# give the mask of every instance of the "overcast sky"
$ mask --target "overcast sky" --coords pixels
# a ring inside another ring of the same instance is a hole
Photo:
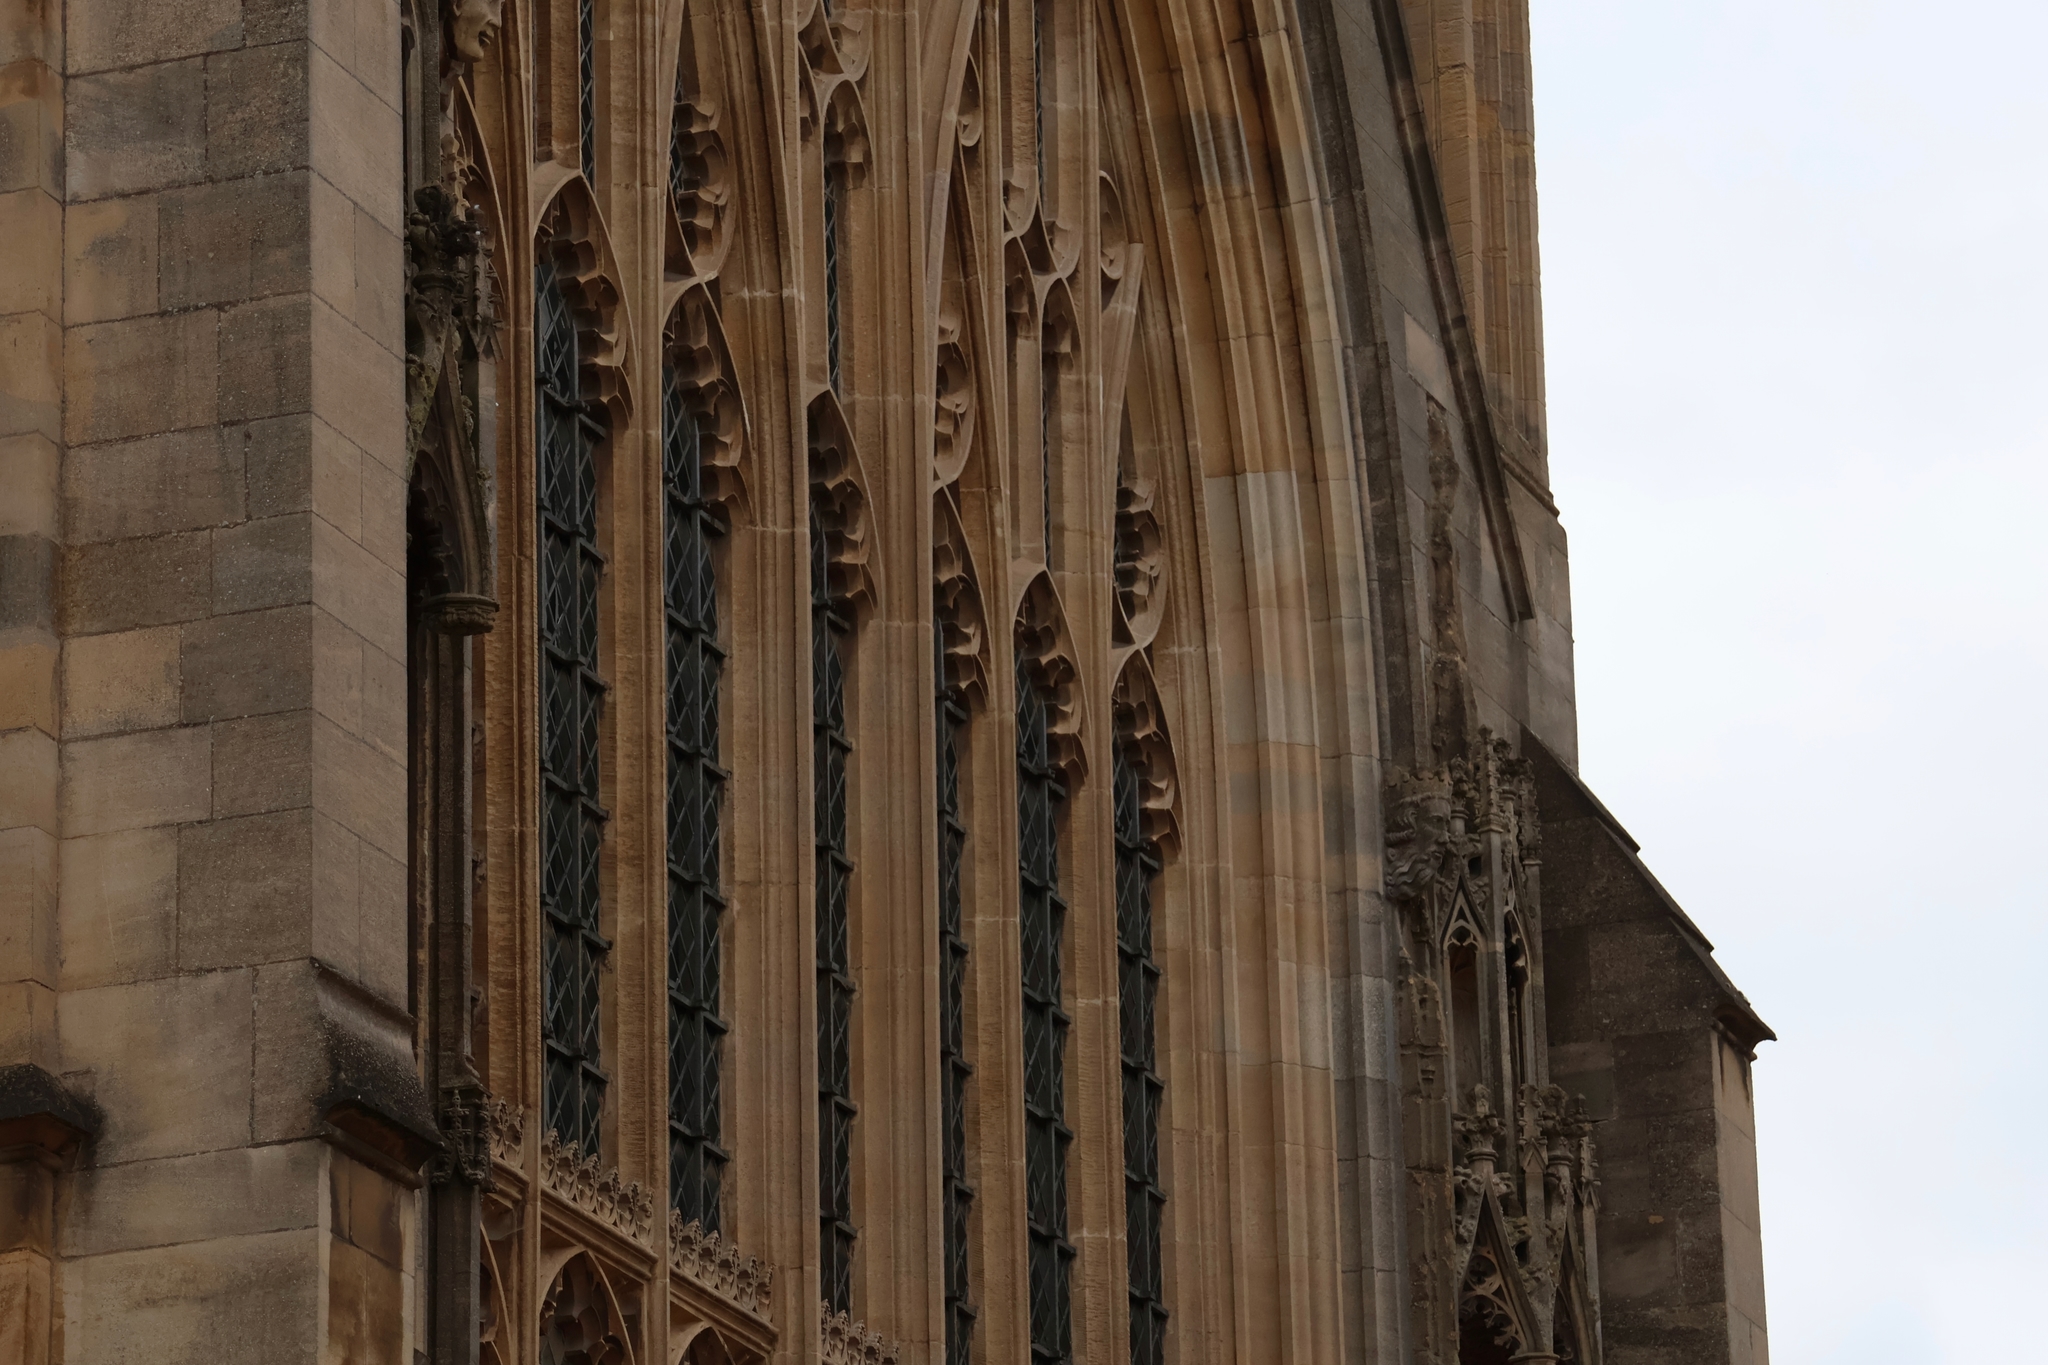
[[[1763,1047],[1755,1070],[1772,1355],[1776,1365],[1912,1365],[2048,1358],[2038,1318],[2048,1295],[2048,832],[2048,607],[2048,417],[2048,73],[2048,5],[2041,0],[1532,0],[1552,471],[1571,545],[1583,770],[1782,1040]]]

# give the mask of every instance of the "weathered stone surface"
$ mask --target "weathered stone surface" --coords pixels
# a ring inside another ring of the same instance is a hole
[[[182,969],[195,972],[261,964],[305,956],[311,947],[310,891],[313,874],[311,812],[303,808],[234,819],[216,819],[180,832],[178,961]]]
[[[215,617],[185,627],[181,663],[183,678],[183,719],[190,724],[304,709],[312,701],[311,611],[301,606]]]
[[[293,809],[311,804],[310,717],[304,711],[290,711],[213,724],[213,814],[216,819]]]
[[[325,1157],[318,1143],[294,1143],[237,1148],[99,1167],[82,1172],[71,1188],[78,1217],[66,1220],[64,1254],[73,1258],[319,1226]]]
[[[202,531],[74,546],[62,558],[57,601],[60,629],[69,634],[90,634],[195,620],[207,612],[211,599],[212,541],[210,533]]]
[[[158,199],[161,226],[160,305],[167,311],[199,306],[225,304],[305,290],[309,277],[309,192],[305,172],[287,172],[229,180],[167,192]]]
[[[95,1162],[104,1165],[245,1146],[251,1139],[252,977],[247,971],[224,971],[67,991],[60,1001],[60,1025],[66,1073],[88,1073],[92,1095],[107,1117],[96,1146]]]
[[[188,428],[210,426],[216,419],[216,339],[222,327],[216,314],[204,311],[150,316],[70,328],[66,336],[66,439],[75,444],[114,440]]]
[[[210,813],[210,735],[204,726],[173,729],[147,730],[125,735],[68,742],[63,746],[62,820],[66,838],[203,819]]]
[[[212,427],[201,427],[109,445],[72,448],[64,462],[64,515],[66,539],[74,545],[182,532],[231,524],[241,519],[245,508],[245,478],[241,452]]]
[[[68,70],[74,75],[198,55],[242,45],[242,18],[240,0],[104,0],[91,6],[70,6],[66,33]]]
[[[178,831],[175,827],[160,826],[64,839],[60,859],[63,894],[61,920],[62,982],[69,991],[166,975],[174,966],[178,920]]]
[[[320,1339],[318,1265],[320,1232],[307,1228],[114,1253],[80,1259],[66,1281],[81,1301],[104,1307],[67,1329],[67,1352],[86,1365],[108,1365],[145,1358],[171,1365],[272,1365],[280,1360],[315,1360]]]
[[[74,638],[65,644],[63,701],[66,737],[74,739],[178,724],[180,705],[180,626],[168,626]]]
[[[66,195],[71,202],[98,199],[196,182],[206,173],[205,72],[203,59],[189,58],[70,78],[65,85],[65,145]]]
[[[304,167],[309,163],[309,105],[308,66],[309,46],[303,42],[287,41],[212,55],[205,62],[206,111],[205,160],[208,178],[219,181]]]

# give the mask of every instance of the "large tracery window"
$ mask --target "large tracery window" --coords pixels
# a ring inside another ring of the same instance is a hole
[[[589,1153],[597,1150],[606,1078],[601,1064],[600,967],[611,944],[600,933],[600,845],[607,816],[599,800],[600,729],[606,685],[599,675],[599,591],[605,563],[597,547],[597,447],[606,433],[599,409],[580,400],[576,323],[552,263],[545,256],[536,269],[537,400],[540,626],[545,1102],[546,1127]]]
[[[960,689],[947,681],[943,624],[936,623],[939,882],[939,949],[941,1004],[941,1071],[943,1115],[944,1243],[947,1365],[967,1365],[976,1315],[969,1301],[968,1234],[973,1192],[967,1178],[965,1096],[972,1070],[965,1053],[964,987],[969,950],[963,932],[962,878],[966,839],[960,792],[960,756],[967,716]]]
[[[720,1142],[719,1048],[727,1027],[720,1015],[721,919],[726,904],[720,889],[722,795],[727,775],[718,762],[723,653],[718,644],[718,605],[711,543],[724,529],[719,511],[704,499],[699,431],[673,367],[664,373],[664,585],[667,653],[669,1105],[671,1205],[685,1222],[696,1221],[706,1233],[719,1230],[720,1191],[727,1155]]]
[[[1063,1006],[1062,963],[1065,904],[1060,894],[1057,812],[1067,795],[1052,760],[1047,699],[1020,662],[1017,679],[1017,755],[1019,792],[1020,920],[1022,976],[1028,1250],[1031,1349],[1035,1363],[1066,1362],[1071,1356],[1070,1268],[1076,1252],[1067,1235],[1066,1155],[1073,1135],[1064,1117],[1064,1053],[1070,1020]]]
[[[814,507],[810,525],[812,586],[816,961],[818,1022],[820,1233],[822,1294],[833,1312],[850,1312],[852,1261],[856,1236],[851,1207],[851,1137],[856,1111],[851,1092],[851,1027],[854,989],[849,950],[849,899],[852,870],[847,834],[848,763],[852,746],[847,730],[844,651],[851,623],[831,595],[823,530]]]
[[[1141,820],[1139,775],[1121,743],[1115,754],[1114,807],[1122,1084],[1130,1326],[1130,1365],[1161,1365],[1166,1318],[1161,1237],[1165,1195],[1161,1185],[1158,1125],[1164,1086],[1157,1069],[1155,1008],[1161,973],[1153,953],[1152,886],[1161,864],[1156,846],[1144,836]]]

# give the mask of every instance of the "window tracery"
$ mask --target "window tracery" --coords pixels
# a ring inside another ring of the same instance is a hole
[[[718,590],[711,543],[723,530],[721,516],[704,492],[698,427],[674,365],[664,374],[664,595],[667,653],[670,1201],[672,1208],[710,1233],[720,1227],[720,1189],[728,1155],[721,1144],[719,1050],[727,1026],[720,1011],[722,895],[720,869],[722,801],[727,774],[719,762],[720,699],[724,654],[718,643]]]
[[[1157,1365],[1164,1359],[1164,1336],[1169,1316],[1166,1304],[1164,1215],[1167,1198],[1161,1161],[1161,1128],[1165,1089],[1157,1054],[1157,1013],[1163,973],[1155,951],[1155,893],[1160,872],[1179,835],[1173,811],[1177,785],[1174,760],[1147,658],[1142,653],[1128,660],[1113,699],[1115,730],[1112,808],[1129,1328],[1130,1365]]]
[[[602,1066],[599,974],[611,946],[600,930],[600,850],[607,814],[600,802],[600,732],[606,685],[599,673],[599,596],[605,565],[597,544],[597,447],[606,435],[601,410],[581,398],[579,345],[576,323],[554,259],[545,253],[536,268],[537,407],[541,674],[542,859],[545,1126],[588,1153],[597,1150],[607,1076]]]
[[[714,551],[744,494],[739,467],[746,418],[718,315],[716,275],[723,249],[725,155],[715,111],[695,90],[688,41],[679,53],[670,131],[668,191],[673,253],[688,284],[668,320],[663,371],[663,570],[667,695],[669,1195],[672,1220],[715,1239],[721,1229],[725,1176],[730,1159],[723,1137],[722,1048],[729,1027],[722,1006],[725,911],[722,862],[725,789],[730,775],[721,763],[725,653],[720,641],[722,587]]]

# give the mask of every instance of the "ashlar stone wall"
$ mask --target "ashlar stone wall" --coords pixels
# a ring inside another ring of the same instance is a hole
[[[0,1064],[38,1067],[99,1123],[88,1164],[56,1180],[58,1254],[62,1292],[11,1287],[7,1318],[26,1359],[378,1360],[405,1359],[409,1227],[399,1151],[422,1121],[411,1079],[405,919],[404,509],[397,23],[379,0],[9,1],[0,87],[0,314],[0,564],[0,827]]]

